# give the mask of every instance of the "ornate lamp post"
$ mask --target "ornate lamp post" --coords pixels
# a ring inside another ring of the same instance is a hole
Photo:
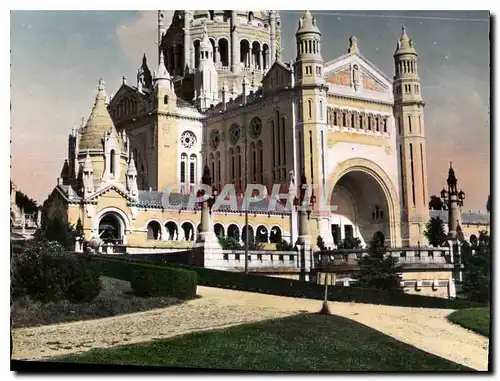
[[[457,229],[460,229],[461,210],[465,199],[465,194],[462,190],[458,191],[457,184],[458,183],[451,161],[447,181],[448,189],[443,188],[441,192],[440,191],[441,198],[448,211],[448,225],[449,229],[448,236],[450,240],[455,241],[457,240]]]
[[[294,197],[294,205],[298,213],[299,219],[298,230],[298,238],[297,243],[300,247],[300,272],[301,270],[300,280],[305,281],[305,251],[307,243],[308,243],[306,238],[309,233],[308,225],[310,218],[310,216],[316,202],[316,197],[313,190],[308,204],[307,201],[307,179],[304,172],[301,177],[300,188],[300,198]]]

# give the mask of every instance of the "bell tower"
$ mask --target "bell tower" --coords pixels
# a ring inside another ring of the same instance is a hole
[[[397,147],[400,183],[401,229],[402,242],[404,246],[414,246],[427,243],[424,235],[425,225],[429,221],[428,194],[424,117],[424,103],[422,97],[420,79],[418,75],[418,57],[413,41],[408,37],[404,26],[394,54],[395,72],[393,85],[394,97],[394,114],[396,122],[397,136]]]
[[[326,97],[327,89],[323,76],[323,59],[321,53],[321,33],[314,18],[309,11],[305,11],[299,22],[299,26],[296,33],[296,42],[297,56],[294,64],[295,86],[299,94],[296,105],[298,112],[298,116],[296,136],[298,158],[295,163],[297,174],[302,179],[307,179],[307,183],[300,186],[314,186],[309,193],[311,199],[318,197],[326,197],[326,191],[325,187],[326,181],[324,168],[321,164],[321,158],[324,154],[327,140],[327,126],[326,119],[327,101]],[[306,218],[313,220],[310,225],[310,235],[314,237],[321,235],[329,245],[333,242],[328,221],[329,215],[323,215],[311,205],[313,211]],[[299,234],[307,234],[303,232]]]

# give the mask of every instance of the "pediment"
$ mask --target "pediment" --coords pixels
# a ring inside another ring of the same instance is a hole
[[[127,85],[122,85],[116,94],[111,100],[109,105],[108,110],[112,118],[115,123],[142,113],[146,112],[148,108],[148,101],[144,99],[144,95],[140,94],[133,88]]]
[[[365,91],[379,93],[392,93],[392,84],[391,80],[363,56],[358,53],[347,54],[325,64],[324,71],[324,77],[326,82],[336,88],[350,88],[354,92]]]
[[[128,201],[134,202],[135,200],[128,195],[126,190],[123,186],[119,186],[116,184],[112,184],[99,189],[93,194],[86,199],[86,201],[95,201],[101,197],[105,194],[109,197],[114,198],[120,198],[125,199]]]
[[[291,71],[286,65],[279,61],[275,61],[262,80],[263,84],[264,91],[275,91],[287,87],[291,85]]]

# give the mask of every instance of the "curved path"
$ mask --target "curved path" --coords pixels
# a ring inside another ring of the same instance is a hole
[[[165,338],[196,331],[210,330],[245,323],[287,316],[303,312],[318,312],[323,302],[316,300],[282,297],[198,286],[198,294],[203,297],[182,304],[149,311],[107,318],[30,328],[13,329],[13,359],[43,359],[55,356],[86,351],[93,348],[104,348],[148,341],[154,339]],[[365,304],[330,302],[330,309],[332,313],[352,319],[423,350],[478,370],[487,370],[488,339],[447,321],[446,316],[453,310],[446,310],[383,306]]]

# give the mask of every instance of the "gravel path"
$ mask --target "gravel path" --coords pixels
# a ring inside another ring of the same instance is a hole
[[[138,313],[94,320],[30,328],[13,329],[13,359],[43,359],[55,356],[86,351],[93,348],[104,348],[148,341],[193,332],[228,327],[233,325],[287,316],[303,312],[318,312],[323,302],[313,300],[282,297],[198,286],[198,294],[203,297],[179,305]],[[331,302],[330,307],[332,313],[349,318],[376,329],[399,340],[426,351],[478,370],[487,370],[488,339],[447,321],[446,316],[453,310],[445,310],[382,306],[363,304]]]

